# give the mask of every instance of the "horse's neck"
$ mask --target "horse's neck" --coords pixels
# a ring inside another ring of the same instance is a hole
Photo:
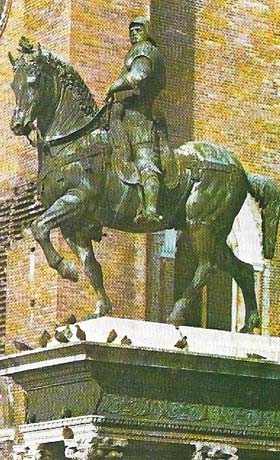
[[[43,91],[41,93],[40,107],[37,119],[38,128],[40,133],[42,137],[44,137],[52,124],[59,101],[59,97],[61,90],[61,85],[59,85],[59,82],[52,78],[48,74],[44,74],[42,84]]]
[[[93,112],[87,113],[83,106],[83,100],[75,94],[70,86],[62,85],[58,99],[57,106],[51,123],[50,124],[46,134],[46,140],[49,140],[61,138],[75,132],[89,123],[89,122],[93,117]]]

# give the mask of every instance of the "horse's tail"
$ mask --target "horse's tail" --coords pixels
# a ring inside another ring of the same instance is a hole
[[[265,176],[248,173],[247,176],[249,184],[248,192],[256,199],[261,208],[263,239],[263,249],[264,257],[268,259],[272,259],[274,255],[277,238],[278,227],[280,216],[280,189],[272,179]]]

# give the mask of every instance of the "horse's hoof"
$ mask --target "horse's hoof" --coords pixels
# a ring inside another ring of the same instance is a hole
[[[108,298],[107,300],[98,300],[96,303],[96,310],[88,315],[86,319],[94,319],[109,315],[112,311],[112,307],[110,302]]]
[[[260,329],[261,323],[261,321],[259,315],[257,311],[253,311],[245,321],[245,323],[244,327],[238,332],[243,333],[250,333],[250,334],[254,333],[255,328],[256,329]]]
[[[99,315],[94,312],[91,313],[86,316],[86,320],[88,320],[95,319],[99,317]]]
[[[99,315],[100,317],[108,315],[112,312],[112,306],[109,300],[98,300],[96,303],[96,309],[95,313]]]
[[[60,275],[65,279],[69,279],[69,280],[74,282],[78,282],[79,278],[79,275],[77,267],[75,263],[73,262],[67,262],[63,260],[62,260],[58,266],[57,269]]]

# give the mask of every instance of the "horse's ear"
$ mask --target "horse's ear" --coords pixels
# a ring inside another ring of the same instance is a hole
[[[16,61],[14,57],[12,56],[11,52],[8,52],[8,56],[11,63],[13,67],[15,67],[15,63]]]

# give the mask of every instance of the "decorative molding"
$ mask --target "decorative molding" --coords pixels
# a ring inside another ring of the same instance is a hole
[[[124,420],[127,420],[128,425],[147,426],[147,425],[172,429],[194,429],[200,432],[215,433],[249,436],[253,436],[269,438],[279,438],[280,434],[280,412],[244,409],[231,407],[213,406],[207,406],[200,404],[192,404],[183,402],[161,401],[155,401],[142,398],[131,398],[118,396],[111,394],[105,394],[102,399],[98,408],[98,413],[111,420],[115,417],[118,423],[125,424]]]
[[[105,435],[116,440],[125,440],[129,439],[141,442],[163,442],[167,444],[197,444],[197,437],[206,441],[211,444],[215,438],[219,444],[223,440],[224,445],[238,445],[240,449],[243,445],[247,450],[251,448],[255,449],[280,451],[280,446],[279,437],[274,440],[264,435],[261,439],[255,435],[250,437],[250,433],[243,430],[236,432],[232,430],[211,429],[207,430],[207,427],[199,427],[198,424],[192,423],[178,425],[174,423],[168,423],[164,420],[158,421],[148,421],[143,418],[134,417],[104,417],[91,415],[84,417],[76,417],[20,426],[20,431],[23,436],[25,444],[28,448],[33,448],[43,443],[64,441],[67,447],[71,445],[75,447],[75,443],[82,443],[90,442],[94,439],[99,439]],[[74,435],[73,439],[63,439],[63,427],[69,427]]]
[[[59,441],[63,440],[63,428],[68,427],[73,431],[75,437],[80,439],[91,439],[99,435],[99,429],[98,427],[104,423],[104,417],[100,416],[88,415],[90,416],[75,417],[44,422],[23,425],[19,426],[19,430],[22,434],[26,443],[29,444],[35,444],[47,442],[51,440],[54,441]]]

